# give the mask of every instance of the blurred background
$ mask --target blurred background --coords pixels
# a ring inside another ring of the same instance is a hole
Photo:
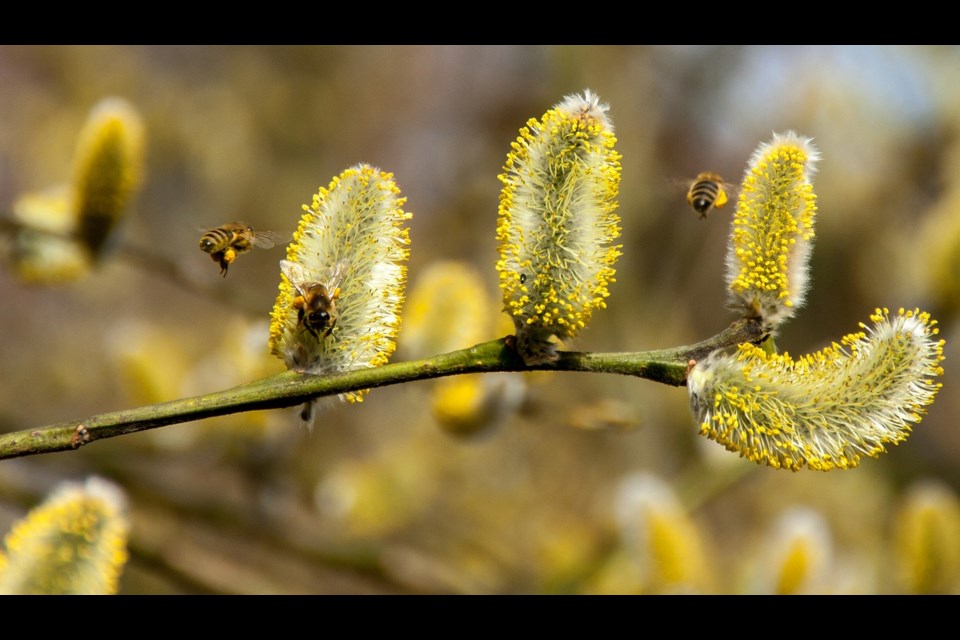
[[[570,94],[590,88],[610,105],[623,166],[620,206],[623,252],[607,306],[569,348],[586,351],[637,351],[691,344],[720,332],[735,318],[727,311],[723,269],[731,207],[701,219],[685,203],[685,181],[709,169],[737,183],[755,146],[788,128],[813,138],[823,157],[814,184],[819,210],[808,304],[781,332],[777,346],[795,355],[814,351],[858,329],[876,306],[922,308],[937,318],[947,342],[943,391],[908,441],[850,471],[792,473],[754,465],[697,434],[685,390],[622,376],[564,373],[421,382],[373,390],[363,404],[331,407],[320,415],[311,434],[300,428],[295,408],[175,425],[95,443],[78,451],[0,461],[0,535],[61,482],[97,475],[114,481],[126,493],[132,529],[120,593],[957,593],[960,589],[960,435],[955,429],[960,368],[960,49],[954,47],[726,46],[2,46],[0,57],[0,211],[8,219],[18,197],[69,180],[78,135],[94,105],[107,96],[123,97],[141,114],[146,142],[143,182],[96,268],[77,282],[25,283],[11,267],[0,270],[0,431],[15,431],[141,405],[222,390],[284,369],[267,351],[267,322],[277,291],[283,245],[242,254],[225,277],[198,245],[201,230],[235,220],[290,236],[312,195],[347,167],[363,161],[393,173],[412,213],[407,315],[393,360],[422,357],[508,334],[497,293],[495,231],[502,164],[520,127]]]

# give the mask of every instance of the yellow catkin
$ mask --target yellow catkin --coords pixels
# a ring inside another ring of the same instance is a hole
[[[900,585],[905,592],[915,594],[960,594],[960,503],[954,491],[942,483],[931,481],[925,481],[912,486],[903,498],[894,516],[893,546]]]
[[[942,374],[943,340],[937,339],[936,323],[926,312],[900,310],[895,314],[879,309],[870,317],[875,325],[848,336],[818,352],[795,359],[788,354],[769,354],[759,347],[743,343],[734,354],[715,353],[693,366],[687,379],[691,405],[700,426],[700,433],[755,462],[792,470],[807,467],[820,470],[855,468],[863,457],[877,457],[887,446],[904,441],[933,401],[942,384],[933,379]]]
[[[78,281],[88,275],[96,263],[142,182],[145,139],[143,122],[135,108],[122,98],[107,98],[98,103],[92,110],[78,140],[71,182],[19,196],[13,205],[13,217],[19,228],[10,243],[11,270],[23,281],[32,284],[56,285]]]
[[[702,592],[710,590],[712,583],[712,571],[707,560],[706,551],[701,534],[670,486],[658,477],[645,473],[629,474],[621,483],[616,498],[616,514],[624,549],[637,569],[639,591],[651,593]]]
[[[737,207],[733,220],[726,262],[731,305],[748,317],[762,319],[767,327],[773,330],[791,317],[804,302],[808,283],[808,265],[814,237],[814,225],[817,208],[812,181],[819,155],[809,139],[788,132],[774,135],[773,139],[756,150],[749,163],[740,189]]]
[[[131,104],[120,98],[109,98],[103,100],[94,107],[79,137],[75,158],[73,179],[74,209],[78,219],[77,235],[94,255],[99,254],[115,226],[126,211],[133,196],[142,182],[145,139],[143,123],[138,113]]]
[[[497,235],[500,256],[497,265],[505,312],[515,321],[517,350],[528,364],[556,359],[554,339],[574,338],[587,325],[594,310],[605,306],[621,246],[616,244],[620,231],[616,200],[620,181],[620,155],[613,149],[616,141],[607,107],[589,89],[582,95],[570,95],[539,119],[530,119],[512,146],[499,179],[504,185],[501,191]]]
[[[409,233],[405,223],[413,216],[402,209],[405,201],[391,174],[361,163],[344,171],[314,196],[312,205],[303,207],[305,212],[288,248],[286,261],[295,265],[301,282],[293,282],[287,273],[281,274],[278,297],[271,314],[269,345],[271,353],[281,358],[289,369],[315,374],[320,374],[380,366],[386,363],[396,347],[395,340],[400,328],[406,278],[406,263],[409,253]],[[297,307],[297,301],[316,283],[324,285],[327,297],[334,302],[328,331],[311,331]],[[348,402],[361,402],[366,390],[343,394]]]
[[[117,486],[98,478],[93,478],[82,484],[69,483],[57,489],[41,504],[15,525],[5,538],[8,562],[0,571],[0,594],[76,594],[99,595],[117,593],[122,568],[128,558],[127,545],[130,525],[126,515],[125,497]]]

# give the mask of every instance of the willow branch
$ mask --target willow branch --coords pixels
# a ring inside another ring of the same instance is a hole
[[[694,345],[661,350],[629,353],[602,353],[560,352],[558,361],[527,367],[511,347],[509,337],[421,360],[393,363],[380,367],[320,376],[287,371],[223,391],[126,410],[97,415],[82,420],[65,422],[0,435],[0,460],[31,455],[72,450],[94,441],[164,426],[241,412],[291,407],[317,397],[459,374],[543,370],[613,373],[634,376],[674,386],[685,386],[689,360],[699,360],[712,351],[746,342],[757,342],[763,337],[759,323],[753,320],[740,320],[718,335]]]

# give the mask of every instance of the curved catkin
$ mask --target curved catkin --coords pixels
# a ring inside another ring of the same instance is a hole
[[[814,237],[814,225],[817,208],[811,180],[815,172],[819,154],[809,139],[792,132],[775,134],[770,142],[760,145],[749,162],[739,193],[738,205],[733,219],[726,261],[727,279],[732,307],[742,312],[745,317],[762,319],[769,330],[773,331],[790,318],[804,302],[809,280],[808,265]]]
[[[14,526],[4,540],[7,553],[6,563],[0,570],[0,594],[66,595],[71,594],[104,595],[117,593],[120,573],[128,557],[127,546],[130,526],[126,512],[126,500],[119,487],[99,478],[91,478],[82,484],[68,483],[59,487],[40,505]]]
[[[621,171],[619,154],[614,150],[616,140],[606,104],[588,89],[583,95],[570,95],[539,119],[529,120],[509,153],[503,169],[497,235],[500,256],[497,267],[506,312],[512,317],[516,330],[516,349],[529,365],[556,359],[554,336],[562,340],[574,337],[585,327],[595,309],[604,307],[622,245],[614,244],[620,235],[619,218],[615,213]]]
[[[885,446],[903,441],[931,403],[942,385],[932,379],[942,374],[943,341],[935,338],[938,330],[927,312],[899,310],[893,317],[886,309],[878,310],[871,316],[874,326],[850,335],[820,351],[794,360],[787,354],[768,354],[758,347],[743,343],[734,355],[715,353],[693,366],[687,380],[692,409],[700,426],[700,433],[755,462],[793,470],[807,467],[820,470],[855,468],[863,456],[875,457],[885,450]]]
[[[315,195],[311,206],[304,205],[305,212],[287,250],[287,261],[294,263],[304,276],[304,283],[292,283],[287,274],[281,274],[279,293],[271,315],[269,346],[271,353],[283,359],[288,368],[312,374],[320,374],[380,366],[386,363],[393,352],[401,321],[400,312],[404,297],[409,238],[405,224],[413,215],[402,210],[404,201],[392,175],[365,164],[359,164],[343,172]],[[296,285],[322,283],[336,302],[329,332],[314,332],[304,325],[295,303],[301,292]],[[342,394],[348,402],[361,402],[364,391]],[[309,409],[304,417],[309,420]]]

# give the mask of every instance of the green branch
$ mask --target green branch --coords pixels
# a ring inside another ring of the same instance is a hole
[[[630,375],[674,386],[685,386],[689,360],[698,360],[714,350],[734,346],[743,342],[758,342],[763,336],[758,321],[740,320],[718,335],[694,345],[654,351],[630,353],[597,353],[561,352],[558,361],[527,367],[510,346],[511,337],[480,344],[473,347],[420,360],[394,363],[380,367],[320,376],[288,371],[220,392],[93,416],[83,420],[66,422],[0,435],[0,460],[31,455],[76,449],[93,441],[169,425],[242,412],[295,406],[313,398],[358,390],[460,374],[536,370],[577,371]]]

